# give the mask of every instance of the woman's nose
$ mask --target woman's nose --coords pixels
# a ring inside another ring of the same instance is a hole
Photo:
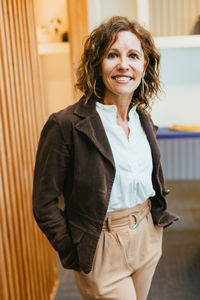
[[[118,69],[129,69],[129,64],[127,58],[120,58],[119,62],[118,63]]]

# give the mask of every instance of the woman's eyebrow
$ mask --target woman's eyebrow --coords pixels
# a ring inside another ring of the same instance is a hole
[[[141,54],[141,51],[137,49],[131,49],[127,51],[130,52],[138,52],[136,53]],[[113,51],[120,52],[120,50],[116,48],[110,48],[108,51],[108,52]]]
[[[109,52],[110,51],[115,51],[119,52],[120,51],[116,48],[111,48],[107,51]]]

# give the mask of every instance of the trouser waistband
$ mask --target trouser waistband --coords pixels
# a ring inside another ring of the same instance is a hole
[[[129,227],[130,229],[134,229],[138,227],[140,223],[144,218],[146,216],[149,214],[151,207],[151,203],[150,199],[147,199],[144,203],[136,205],[136,206],[130,208],[119,210],[118,210],[111,212],[107,212],[104,222],[102,230],[106,231],[117,230]]]

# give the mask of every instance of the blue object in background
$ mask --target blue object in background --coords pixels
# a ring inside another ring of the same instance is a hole
[[[200,132],[192,132],[182,131],[170,130],[170,129],[166,127],[162,127],[158,129],[157,134],[157,138],[160,139],[180,139],[185,138],[200,138]]]

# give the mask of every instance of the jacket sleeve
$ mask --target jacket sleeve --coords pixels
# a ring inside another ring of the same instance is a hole
[[[175,221],[179,220],[179,216],[178,216],[167,210],[167,204],[166,199],[165,199],[167,194],[169,194],[170,190],[165,187],[165,182],[162,169],[161,162],[159,162],[158,170],[158,174],[161,189],[160,192],[160,196],[155,195],[157,196],[152,197],[152,200],[154,197],[157,203],[158,203],[157,197],[163,199],[158,206],[161,206],[161,208],[163,204],[166,207],[163,209],[162,207],[162,214],[160,214],[159,210],[154,208],[152,204],[152,210],[154,211],[153,216],[154,223],[157,225],[165,228],[169,226]],[[151,123],[153,127],[156,136],[156,132],[158,131],[159,127],[153,123],[152,119],[150,118]]]
[[[44,127],[41,134],[37,152],[34,174],[33,191],[33,211],[35,219],[40,228],[46,236],[56,251],[63,252],[67,252],[72,246],[72,242],[67,230],[66,220],[61,209],[58,208],[58,196],[62,194],[63,186],[66,179],[66,176],[70,160],[70,152],[68,147],[64,141],[61,130],[54,115],[51,115]]]

